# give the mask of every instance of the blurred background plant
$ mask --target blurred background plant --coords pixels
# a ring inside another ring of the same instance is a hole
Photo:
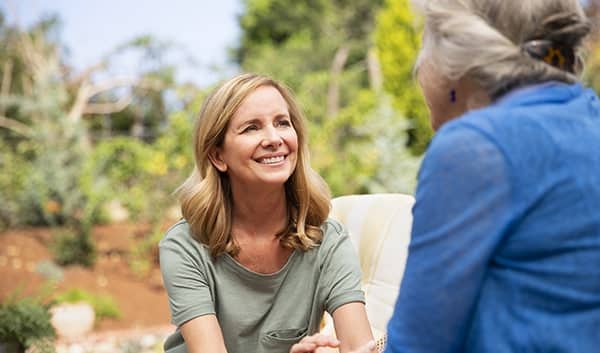
[[[73,304],[83,302],[90,304],[94,310],[96,322],[107,318],[119,319],[122,315],[121,311],[114,299],[110,295],[104,294],[99,294],[91,293],[83,289],[77,288],[72,288],[55,296],[53,304],[69,303]]]
[[[42,353],[50,353],[54,352],[53,342],[56,335],[53,327],[50,322],[50,314],[47,306],[38,300],[33,298],[18,299],[14,296],[9,298],[0,304],[0,345],[2,345],[3,351],[10,352],[11,345],[16,345],[15,353],[23,353],[27,350]]]

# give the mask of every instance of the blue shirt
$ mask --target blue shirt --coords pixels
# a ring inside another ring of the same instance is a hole
[[[492,352],[496,353],[515,352],[600,352],[600,105],[596,94],[578,84],[550,83],[514,91],[490,106],[469,113],[444,125],[432,141],[421,167],[415,205],[413,209],[414,221],[407,265],[396,306],[388,327],[388,353]]]

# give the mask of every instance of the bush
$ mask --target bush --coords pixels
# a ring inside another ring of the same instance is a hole
[[[95,246],[92,241],[89,226],[81,226],[77,231],[69,230],[62,233],[57,233],[54,241],[51,247],[56,263],[62,266],[78,264],[88,267],[94,264],[96,256]]]
[[[126,137],[119,137],[103,141],[96,146],[84,167],[84,192],[89,198],[96,199],[103,203],[116,199],[120,201],[134,218],[138,218],[143,212],[148,203],[144,193],[152,190],[150,186],[151,179],[145,169],[145,164],[152,159],[152,153],[150,147],[141,141]]]
[[[148,275],[153,266],[158,264],[158,244],[164,234],[164,230],[161,228],[160,223],[157,223],[149,234],[141,240],[136,242],[129,251],[128,256],[128,263],[131,270],[138,278],[142,278]]]
[[[54,352],[52,343],[56,335],[50,321],[50,314],[47,307],[34,299],[28,298],[17,300],[11,298],[7,302],[0,304],[0,341],[7,342],[15,341],[25,349],[35,348],[40,352]]]
[[[61,137],[52,138],[48,136],[39,136],[32,148],[32,157],[29,162],[30,170],[24,181],[24,187],[20,197],[23,206],[24,220],[28,225],[71,225],[81,221],[87,213],[86,208],[93,206],[81,191],[80,182],[83,161],[85,160],[85,153],[77,143],[75,138],[64,137],[59,135]]]
[[[64,273],[63,269],[59,266],[53,262],[46,260],[47,261],[42,261],[37,264],[36,268],[36,272],[51,283],[55,283],[60,281],[63,279]]]
[[[0,229],[17,225],[22,222],[22,204],[20,201],[20,196],[23,192],[25,179],[30,172],[31,167],[25,157],[27,145],[22,142],[15,147],[7,145],[4,141],[0,140],[0,169],[3,173],[0,173],[0,190],[3,190],[0,194]]]
[[[106,318],[120,318],[122,315],[119,307],[111,296],[107,295],[92,294],[82,289],[74,288],[58,295],[54,298],[56,303],[72,303],[85,302],[91,305],[94,309],[96,320],[100,320]]]

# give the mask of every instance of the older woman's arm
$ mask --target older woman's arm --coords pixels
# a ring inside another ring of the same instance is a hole
[[[413,227],[406,269],[393,315],[388,326],[387,353],[454,353],[462,351],[473,313],[476,307],[481,287],[504,231],[509,223],[512,197],[510,169],[504,155],[494,142],[478,131],[461,125],[442,129],[434,139],[427,153],[419,174],[419,182],[413,214]]]

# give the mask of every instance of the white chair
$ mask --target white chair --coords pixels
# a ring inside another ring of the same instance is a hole
[[[366,309],[375,338],[380,339],[385,335],[387,324],[392,314],[402,278],[406,262],[412,222],[412,207],[415,199],[410,195],[398,194],[370,194],[368,195],[353,195],[338,197],[332,200],[332,208],[330,216],[343,224],[348,230],[359,257],[362,271],[362,284],[366,297]],[[334,334],[332,319],[327,315],[322,333]]]

